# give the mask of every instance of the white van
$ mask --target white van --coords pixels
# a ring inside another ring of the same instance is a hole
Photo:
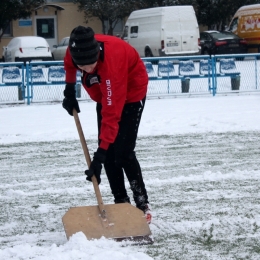
[[[141,57],[165,56],[168,55],[184,55],[199,54],[199,29],[198,24],[193,6],[168,6],[166,7],[160,7],[138,10],[131,13],[125,25],[122,38],[136,49]]]

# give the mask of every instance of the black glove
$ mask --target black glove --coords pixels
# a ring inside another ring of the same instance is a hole
[[[87,174],[86,180],[91,181],[92,181],[91,178],[94,174],[95,176],[99,185],[101,181],[100,175],[101,175],[102,164],[104,164],[106,157],[106,150],[102,149],[103,148],[98,148],[96,152],[94,154],[93,159],[88,170],[85,171],[86,176]]]
[[[64,93],[65,98],[63,100],[62,104],[63,108],[67,110],[68,113],[72,116],[73,116],[73,108],[75,108],[78,114],[80,111],[79,107],[78,102],[75,96],[76,93],[75,88],[75,84],[69,83],[67,83],[65,88]]]

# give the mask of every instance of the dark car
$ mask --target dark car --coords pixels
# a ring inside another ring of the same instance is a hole
[[[240,54],[247,53],[247,43],[245,40],[230,32],[224,31],[223,32],[217,31],[205,31],[200,33],[200,37],[201,53],[203,55],[227,54]]]

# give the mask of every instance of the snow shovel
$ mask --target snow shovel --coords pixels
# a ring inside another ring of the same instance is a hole
[[[153,243],[150,229],[143,212],[129,203],[112,204],[104,205],[95,175],[91,179],[93,184],[95,193],[97,199],[98,205],[94,206],[87,206],[73,207],[68,210],[63,217],[62,220],[67,238],[68,239],[74,234],[78,232],[83,232],[88,240],[104,238],[113,239],[117,241],[130,240],[142,244],[146,244]],[[90,166],[91,161],[85,138],[82,129],[78,115],[74,108],[73,114],[86,160],[88,167]]]

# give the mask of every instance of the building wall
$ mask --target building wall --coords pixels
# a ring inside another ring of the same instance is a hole
[[[57,21],[58,33],[59,40],[67,36],[69,36],[72,29],[79,25],[92,27],[95,32],[98,33],[102,33],[102,26],[101,21],[96,18],[91,19],[87,19],[90,21],[87,24],[85,23],[84,12],[80,12],[76,9],[78,9],[77,5],[76,5],[72,3],[62,3],[62,8],[63,6],[65,10],[61,11],[58,11],[58,17]]]
[[[44,9],[44,6],[39,9],[35,12],[33,12],[31,18],[32,22],[32,26],[28,26],[24,27],[19,26],[19,20],[13,21],[12,24],[12,37],[2,37],[0,44],[0,50],[2,50],[2,47],[7,45],[13,37],[22,36],[32,36],[36,35],[36,29],[35,16],[39,17],[44,16],[44,17],[53,16],[57,16],[57,43],[63,38],[70,35],[71,30],[79,25],[92,27],[96,33],[102,33],[102,26],[101,21],[96,18],[91,18],[87,24],[85,23],[84,12],[79,12],[77,5],[70,2],[56,2],[54,3],[48,3],[50,4],[54,4],[62,7],[66,10],[58,10],[54,7],[48,5],[48,10]],[[2,56],[0,53],[0,60]]]

